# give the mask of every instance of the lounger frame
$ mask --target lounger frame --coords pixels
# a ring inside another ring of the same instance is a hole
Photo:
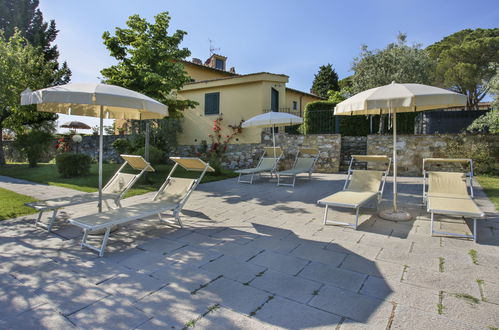
[[[150,163],[143,159],[141,160],[147,164],[142,169],[138,169],[126,159],[129,158],[139,157],[141,156],[129,155],[120,155],[125,161],[108,181],[103,188],[103,192],[111,185],[116,178],[127,165],[129,165],[133,168],[140,171],[127,185],[124,190],[117,194],[103,194],[103,201],[108,209],[113,209],[113,207],[109,205],[108,200],[112,199],[116,207],[117,208],[122,207],[121,202],[122,198],[143,174],[148,171],[153,173],[154,169]],[[84,199],[72,202],[69,202],[63,205],[57,206],[37,206],[39,202],[27,203],[25,205],[31,207],[40,212],[39,213],[35,221],[35,225],[45,229],[50,232],[57,219],[57,214],[60,208],[92,202],[99,199],[97,197],[85,200]],[[48,223],[43,223],[41,220],[43,213],[49,210],[53,211]]]
[[[436,164],[450,163],[453,164],[469,164],[469,172],[466,172],[468,186],[472,200],[474,198],[473,183],[474,170],[473,163],[473,159],[457,158],[424,158],[423,161],[422,171],[423,177],[423,203],[426,204],[428,193],[427,195],[428,175],[429,171],[427,170],[426,165],[431,163]]]
[[[278,147],[266,147],[262,156],[257,164],[257,166],[253,168],[247,169],[248,170],[255,170],[250,173],[243,173],[239,172],[238,183],[246,183],[251,184],[253,183],[253,179],[256,174],[260,175],[265,172],[270,172],[270,177],[273,178],[274,173],[276,173],[279,162],[283,156],[282,148]],[[274,157],[265,157],[269,154],[271,149],[276,149],[276,151],[279,150],[279,155],[276,154],[275,162],[271,170],[258,170],[258,169],[264,160],[266,158],[270,158],[274,160]],[[243,180],[242,177],[244,175],[250,175],[250,179],[248,180]]]
[[[277,186],[289,186],[294,187],[298,174],[304,173],[308,173],[309,180],[311,180],[312,174],[314,170],[317,161],[320,155],[319,151],[316,149],[312,149],[306,148],[308,149],[300,149],[297,153],[291,169],[294,169],[296,165],[300,158],[299,155],[302,154],[306,154],[310,155],[315,154],[313,158],[313,162],[308,170],[300,173],[291,173],[289,174],[284,171],[280,171],[276,173],[277,179]],[[281,182],[281,177],[292,177],[292,183],[285,183]]]
[[[149,211],[145,211],[133,216],[122,218],[97,225],[88,225],[79,221],[76,219],[71,219],[69,220],[71,224],[81,227],[84,231],[81,243],[81,247],[86,247],[98,252],[100,257],[103,257],[112,228],[117,225],[120,225],[157,214],[161,223],[174,224],[184,228],[180,218],[180,212],[190,196],[202,179],[207,171],[215,171],[208,163],[201,162],[205,165],[203,168],[190,169],[180,162],[183,160],[198,160],[198,158],[176,157],[171,157],[169,158],[176,162],[165,181],[153,197],[152,202],[157,201],[162,192],[167,188],[169,183],[173,177],[173,174],[179,165],[188,170],[192,170],[201,171],[201,175],[196,179],[193,180],[186,193],[178,203],[158,203],[156,208],[153,208]],[[105,229],[105,233],[99,246],[94,246],[86,241],[90,232]],[[172,211],[173,213],[174,220],[162,219],[161,214],[167,211]]]
[[[346,204],[334,203],[334,205],[330,203],[321,203],[326,205],[324,215],[324,225],[330,224],[347,226],[357,229],[359,217],[360,208],[371,202],[375,198],[377,199],[376,208],[377,210],[383,194],[387,176],[388,176],[391,164],[391,158],[383,155],[352,155],[351,158],[346,179],[343,187],[343,191],[347,190],[352,175],[354,170],[353,167],[356,162],[372,162],[387,163],[386,167],[383,171],[382,179],[378,193],[358,204]],[[328,220],[327,218],[329,206],[335,207],[355,209],[355,224],[332,220]]]
[[[467,188],[472,201],[474,197],[473,184],[473,159],[437,158],[425,158],[423,161],[423,204],[427,204],[427,210],[430,214],[430,235],[434,237],[434,234],[465,238],[471,238],[475,243],[477,239],[477,220],[478,218],[473,215],[453,210],[442,210],[433,208],[427,200],[432,196],[428,196],[429,184],[428,180],[430,172],[426,169],[426,165],[430,163],[444,163],[465,164],[469,164],[469,172],[465,172]],[[472,234],[470,235],[435,230],[435,215],[445,215],[465,218],[469,218],[473,220],[473,225]],[[482,213],[479,218],[483,218],[486,214]],[[438,197],[442,199],[447,197]]]

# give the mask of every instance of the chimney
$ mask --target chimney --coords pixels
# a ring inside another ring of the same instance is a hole
[[[192,62],[195,64],[202,65],[202,61],[198,58],[192,58]]]

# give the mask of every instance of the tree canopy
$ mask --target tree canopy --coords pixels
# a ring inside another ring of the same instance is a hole
[[[319,71],[314,77],[312,85],[311,92],[321,97],[326,98],[328,97],[328,91],[332,90],[333,91],[339,91],[340,89],[338,83],[338,76],[331,64],[329,64],[320,66]]]
[[[168,34],[170,18],[167,12],[163,12],[155,16],[155,23],[149,23],[138,15],[130,16],[126,24],[128,28],[116,28],[114,37],[108,32],[104,32],[103,37],[104,43],[112,56],[119,62],[115,65],[101,70],[105,82],[134,90],[145,94],[169,106],[171,116],[180,115],[179,111],[196,105],[194,101],[184,100],[178,100],[173,96],[176,90],[180,89],[190,80],[180,62],[190,55],[190,51],[186,48],[178,48],[187,32],[177,29],[172,35]]]
[[[27,124],[32,127],[40,127],[44,125],[47,120],[55,120],[57,116],[51,113],[37,112],[35,106],[20,106],[20,96],[23,90],[27,88],[36,89],[46,87],[53,78],[53,68],[51,62],[46,62],[43,54],[40,48],[33,46],[24,39],[19,32],[15,32],[8,40],[0,30],[0,132],[4,126],[17,132],[21,132]],[[3,149],[0,147],[0,164],[5,164]]]
[[[61,66],[58,62],[59,53],[57,45],[53,44],[59,31],[56,28],[56,24],[54,20],[47,22],[44,21],[42,12],[38,8],[39,4],[39,0],[0,0],[0,29],[4,31],[5,38],[9,38],[14,35],[16,30],[19,30],[22,36],[32,45],[42,49],[46,62],[52,63],[53,69],[53,78],[50,84],[55,85],[67,83],[70,81],[71,73],[65,61]]]
[[[388,84],[394,81],[398,83],[412,83],[431,84],[431,75],[434,67],[434,63],[419,43],[411,46],[407,45],[407,35],[402,33],[397,36],[397,41],[389,44],[383,49],[369,50],[367,46],[363,44],[360,56],[354,59],[352,67],[354,74],[351,78],[352,90],[354,94],[368,89]]]
[[[435,82],[441,86],[453,89],[457,92],[467,95],[468,108],[473,109],[478,109],[478,104],[485,96],[488,92],[490,87],[489,83],[499,66],[499,28],[492,29],[478,29],[474,30],[468,29],[462,30],[444,38],[440,41],[428,46],[427,50],[431,57],[437,61],[435,73]]]

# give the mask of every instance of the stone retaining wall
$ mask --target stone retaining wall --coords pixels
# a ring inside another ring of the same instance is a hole
[[[90,136],[82,136],[82,142],[79,144],[78,149],[79,153],[87,154],[93,158],[98,160],[99,148],[99,135],[92,135]],[[112,144],[116,139],[123,138],[123,136],[115,135],[104,135],[103,140],[104,161],[121,162],[118,152],[112,147]],[[14,141],[3,141],[5,156],[8,161],[19,162],[27,161],[19,151],[14,148]],[[41,162],[48,162],[57,156],[55,146],[58,139],[54,139],[46,153],[42,154]],[[76,145],[71,140],[70,144],[70,151],[76,152]]]
[[[282,169],[291,167],[299,147],[316,148],[320,151],[320,157],[316,166],[316,172],[333,173],[340,171],[340,157],[347,161],[352,153],[362,154],[367,143],[367,154],[380,154],[392,156],[392,135],[371,135],[367,137],[342,137],[338,134],[328,134],[294,135],[279,132],[276,136],[276,145],[281,146],[285,154],[285,158],[281,163]],[[399,135],[397,145],[398,155],[397,159],[399,175],[421,176],[422,159],[429,157],[445,157],[444,151],[446,146],[446,139],[452,138],[454,135]],[[257,144],[237,144],[229,145],[222,163],[223,167],[234,169],[248,168],[256,165],[263,152],[263,147],[272,146],[272,135],[265,132],[262,135],[262,142]],[[80,152],[87,154],[96,159],[98,155],[98,136],[84,136],[79,148]],[[124,136],[104,136],[104,161],[120,161],[119,155],[112,146],[113,141]],[[12,141],[4,141],[4,148],[8,161],[25,161],[13,147]],[[197,156],[199,146],[179,146],[171,155],[186,156]],[[487,137],[495,155],[499,158],[499,135],[489,135]],[[48,161],[55,156],[55,149],[52,147],[42,161]],[[465,139],[473,140],[475,136],[469,136]],[[499,163],[499,159],[495,161]]]
[[[398,135],[396,147],[397,149],[397,167],[399,175],[420,176],[422,172],[422,162],[423,158],[438,157],[446,158],[445,151],[447,144],[446,140],[451,138],[456,135]],[[376,154],[392,156],[393,150],[393,135],[369,135],[367,138],[367,154]],[[490,135],[486,137],[492,148],[493,153],[496,158],[499,151],[499,135]],[[475,138],[472,134],[466,138],[471,141]]]
[[[339,171],[339,157],[341,146],[341,136],[337,134],[313,135],[294,135],[282,133],[276,133],[276,145],[281,147],[285,154],[285,159],[279,163],[282,168],[288,168],[292,166],[296,154],[301,147],[316,148],[320,151],[320,157],[316,164],[316,172],[332,173]],[[262,154],[265,147],[272,146],[272,135],[264,132],[262,135],[262,143],[258,144],[237,144],[229,145],[223,159],[222,166],[231,169],[238,169],[251,167],[256,165]],[[177,153],[182,156],[195,156],[198,152],[200,147],[194,146],[177,146]]]

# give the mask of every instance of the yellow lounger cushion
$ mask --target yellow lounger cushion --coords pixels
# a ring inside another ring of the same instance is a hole
[[[484,213],[480,210],[474,201],[470,198],[461,198],[439,197],[428,197],[428,211],[438,214],[442,214],[462,216],[466,217],[475,218],[480,218],[484,217]]]
[[[260,165],[254,168],[244,169],[236,171],[238,173],[245,174],[249,174],[263,172],[269,171],[273,170],[276,164],[277,159],[271,158],[264,158],[260,164]]]
[[[294,167],[290,169],[283,171],[279,172],[280,175],[292,175],[309,172],[312,168],[314,164],[315,160],[315,158],[298,158]]]
[[[99,200],[98,192],[81,194],[72,196],[50,199],[52,200],[39,201],[26,204],[33,208],[37,210],[46,209],[59,208],[78,204],[82,204],[86,203],[95,202]],[[103,193],[103,200],[116,198],[118,194],[107,194]]]
[[[341,191],[334,194],[324,198],[318,201],[319,204],[323,204],[325,205],[343,207],[356,208],[361,205],[365,203],[371,199],[376,197],[379,194],[376,192],[365,192],[345,191]]]
[[[466,182],[466,176],[464,173],[452,172],[429,172],[428,183],[428,196],[443,197],[449,197],[453,198],[460,197],[468,198],[468,194]]]
[[[354,170],[349,184],[347,188],[348,191],[365,192],[378,192],[380,188],[380,184],[382,180],[383,175],[384,171],[368,170]]]
[[[139,219],[175,208],[178,205],[162,201],[157,201],[155,202],[148,202],[130,206],[124,208],[114,209],[106,212],[80,217],[76,219],[70,219],[71,223],[90,230],[96,230],[108,227],[112,225],[122,224],[131,221]]]

